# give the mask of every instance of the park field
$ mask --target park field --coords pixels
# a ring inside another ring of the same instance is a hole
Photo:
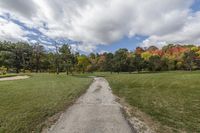
[[[8,81],[1,81],[0,84],[0,133],[22,133],[36,131],[34,132],[39,132],[43,125],[42,123],[48,118],[61,111],[65,110],[68,105],[69,105],[87,89],[92,80],[93,79],[85,77],[79,76],[80,77],[74,76],[68,76],[64,74],[57,75],[53,74],[31,74],[30,78],[22,80]]]
[[[104,74],[109,82],[112,89],[115,94],[122,98],[124,98],[127,103],[132,106],[147,114],[155,121],[156,121],[162,125],[169,127],[171,132],[182,132],[184,131],[190,133],[200,132],[200,72],[165,72],[161,73],[131,74],[116,74],[110,75]],[[161,132],[164,132],[164,129],[161,129]]]

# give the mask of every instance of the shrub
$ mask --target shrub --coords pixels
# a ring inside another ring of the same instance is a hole
[[[3,66],[1,67],[0,68],[0,75],[6,75],[7,71],[7,68]]]

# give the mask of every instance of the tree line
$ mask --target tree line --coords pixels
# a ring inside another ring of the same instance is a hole
[[[13,72],[17,73],[22,72],[51,72],[59,74],[61,72],[66,72],[66,74],[73,74],[73,72],[83,72],[81,73],[98,71],[109,72],[128,72],[153,71],[157,71],[180,70],[196,70],[200,69],[200,47],[193,45],[186,45],[170,44],[165,46],[160,49],[154,46],[151,46],[147,48],[137,47],[135,50],[131,51],[125,48],[121,48],[113,53],[107,52],[101,54],[97,53],[91,53],[88,55],[80,54],[77,52],[73,52],[69,44],[63,44],[60,48],[55,44],[55,51],[52,52],[45,50],[44,46],[43,46],[38,43],[34,44],[30,44],[25,42],[18,42],[14,43],[6,41],[0,43],[0,73]]]

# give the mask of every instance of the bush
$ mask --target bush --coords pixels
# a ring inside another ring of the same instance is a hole
[[[7,71],[7,68],[3,66],[1,67],[0,68],[0,75],[6,75]]]

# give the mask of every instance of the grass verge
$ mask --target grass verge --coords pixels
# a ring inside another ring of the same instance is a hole
[[[136,108],[149,115],[154,120],[165,126],[168,126],[172,132],[180,132],[184,131],[189,132],[200,132],[200,89],[199,85],[200,81],[200,72],[165,72],[163,73],[157,73],[135,74],[121,74],[105,75],[110,84],[112,88],[114,93],[120,97],[124,98],[127,103]],[[162,132],[164,132],[162,128]]]
[[[31,74],[31,78],[23,80],[7,81],[0,82],[0,133],[18,133],[35,132],[39,132],[41,129],[41,123],[45,121],[46,119],[63,110],[69,105],[86,90],[91,82],[91,78],[83,77],[82,78],[73,76],[67,76],[63,74],[59,75],[49,74]]]

